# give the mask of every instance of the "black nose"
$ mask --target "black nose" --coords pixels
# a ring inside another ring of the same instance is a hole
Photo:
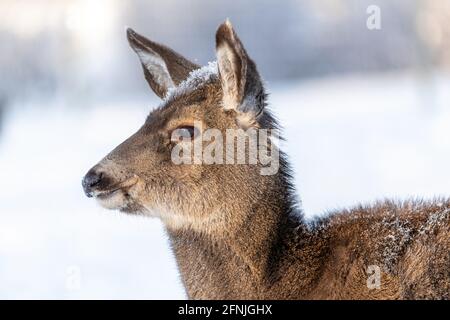
[[[82,185],[85,193],[87,197],[92,197],[94,188],[99,185],[102,178],[103,174],[104,173],[100,172],[95,171],[97,170],[91,169],[85,176],[82,181]]]

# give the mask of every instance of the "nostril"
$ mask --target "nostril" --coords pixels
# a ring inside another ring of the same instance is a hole
[[[98,184],[101,180],[103,174],[101,173],[97,174],[95,174],[89,177],[88,181],[89,185],[90,186],[92,187]]]
[[[97,171],[91,169],[85,176],[83,179],[82,184],[85,193],[88,197],[92,197],[92,192],[94,187],[98,185],[101,181],[103,176],[103,172],[95,172]]]
[[[86,185],[90,187],[92,187],[98,184],[100,184],[99,183],[101,179],[102,173],[99,174],[95,173],[89,173],[85,178]]]

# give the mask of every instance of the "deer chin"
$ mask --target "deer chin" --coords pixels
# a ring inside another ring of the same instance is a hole
[[[120,209],[126,205],[127,201],[127,197],[125,193],[120,189],[109,192],[105,192],[95,196],[95,198],[99,204],[103,207],[107,209]]]

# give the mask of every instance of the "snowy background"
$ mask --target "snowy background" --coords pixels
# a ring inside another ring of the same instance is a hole
[[[335,209],[385,198],[450,196],[450,57],[448,24],[446,2],[426,1],[343,1],[337,0],[303,1],[261,2],[257,9],[247,0],[238,7],[222,0],[214,4],[204,1],[128,1],[126,7],[122,2],[104,0],[44,1],[0,0],[0,134],[0,298],[115,299],[146,298],[170,299],[185,298],[167,238],[159,221],[103,210],[82,193],[81,179],[85,172],[115,146],[139,128],[149,111],[159,103],[148,89],[135,56],[127,46],[123,30],[126,25],[167,44],[203,64],[214,58],[214,34],[216,26],[226,17],[230,17],[249,52],[254,57],[267,81],[271,106],[284,126],[287,140],[284,144],[294,168],[297,185],[305,213],[309,217]],[[382,14],[382,30],[370,31],[366,28],[366,6],[378,3]]]

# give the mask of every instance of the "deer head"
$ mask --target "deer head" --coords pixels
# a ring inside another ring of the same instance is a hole
[[[230,220],[231,211],[241,206],[243,201],[249,205],[258,198],[260,189],[273,183],[276,176],[260,175],[261,163],[251,164],[206,164],[202,162],[175,163],[172,156],[177,147],[198,144],[205,146],[206,142],[200,138],[209,128],[224,136],[229,129],[243,130],[269,128],[276,124],[265,107],[265,92],[255,64],[249,57],[228,20],[218,28],[216,35],[217,62],[202,68],[167,47],[151,41],[128,28],[127,35],[129,43],[141,62],[145,77],[152,90],[163,100],[160,106],[151,112],[142,127],[133,135],[117,147],[87,173],[83,180],[83,187],[87,197],[93,197],[105,208],[160,217],[170,228],[191,227],[204,230],[211,225]]]

